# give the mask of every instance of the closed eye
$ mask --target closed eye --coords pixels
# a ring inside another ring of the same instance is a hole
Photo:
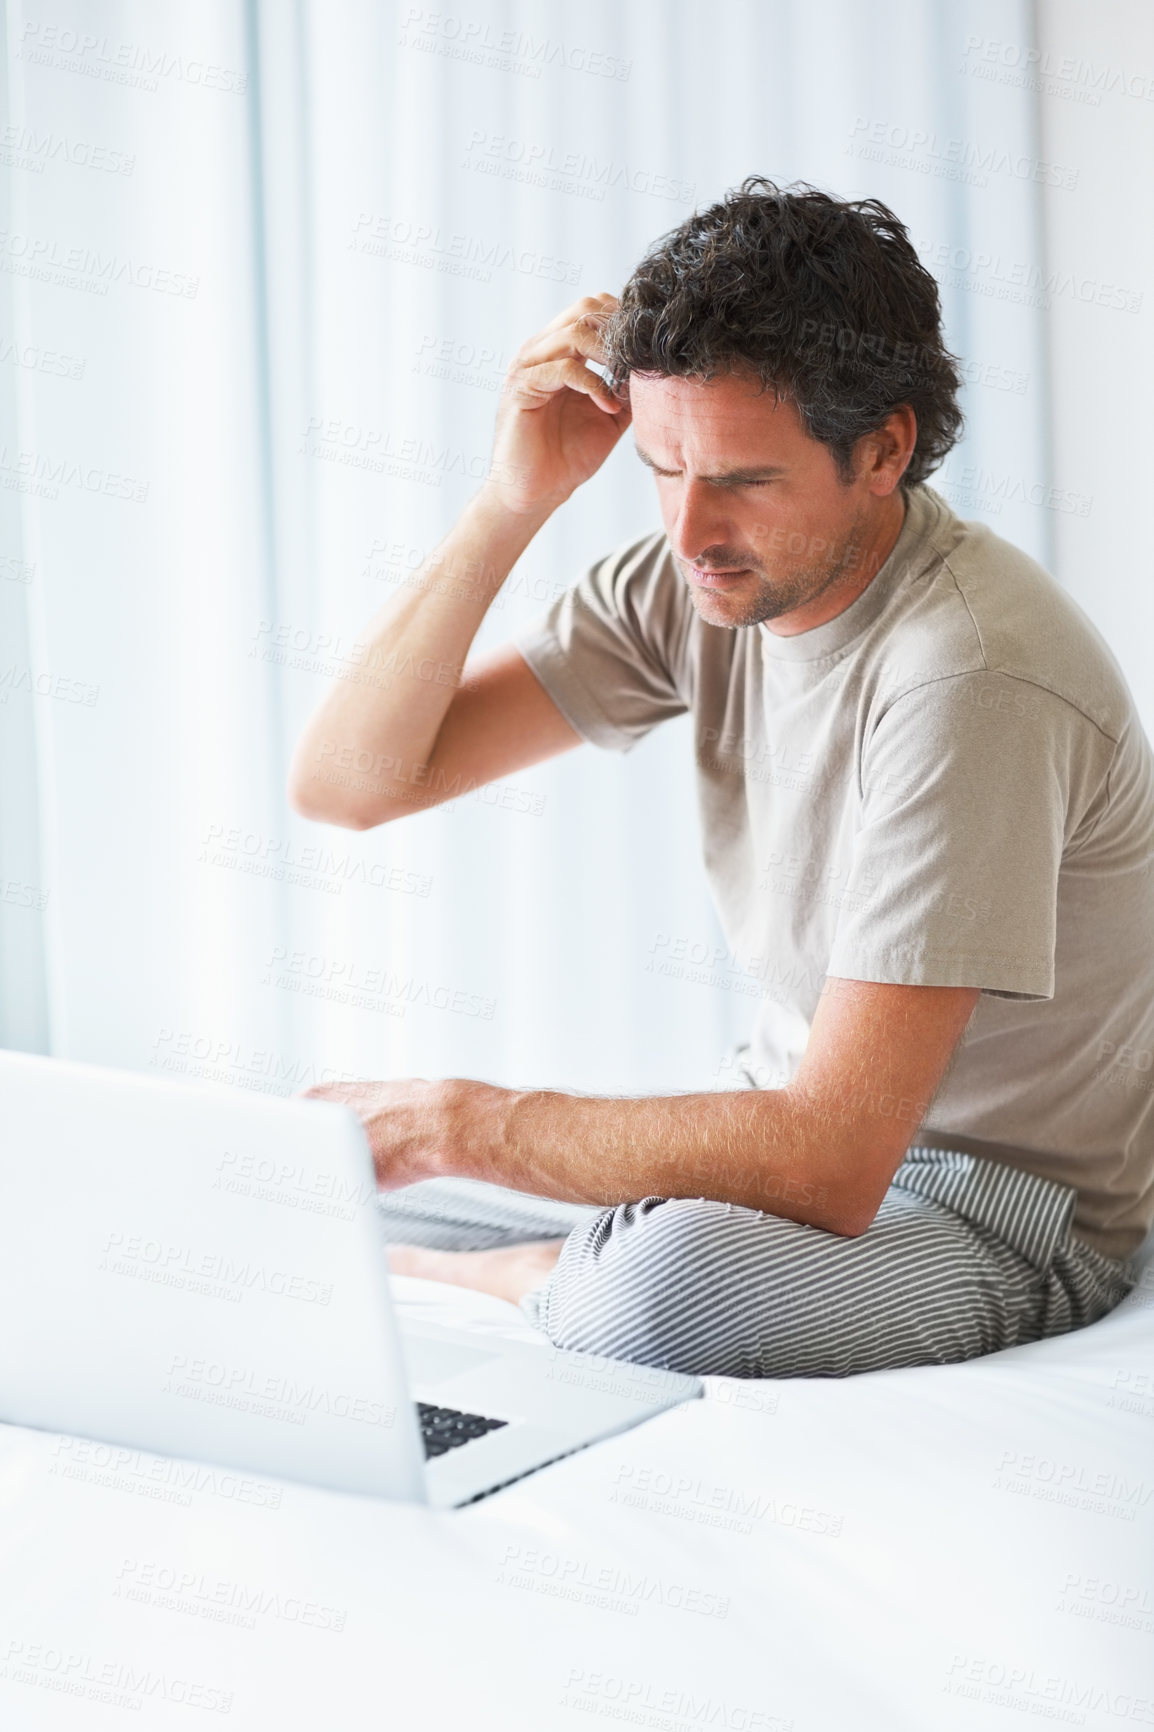
[[[764,487],[775,484],[779,477],[749,478],[739,476],[733,477],[704,477],[710,484],[722,488]],[[662,471],[647,465],[657,480],[681,478],[681,472]]]
[[[716,486],[729,487],[766,486],[781,478],[785,471],[774,466],[767,466],[767,473],[735,471],[699,478]],[[649,468],[657,480],[682,478],[683,472],[663,470],[640,446],[635,444],[635,452],[642,463]]]

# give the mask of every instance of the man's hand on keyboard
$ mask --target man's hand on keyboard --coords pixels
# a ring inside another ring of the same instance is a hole
[[[471,1125],[481,1123],[489,1096],[494,1104],[509,1092],[475,1081],[408,1079],[393,1081],[366,1080],[318,1085],[304,1092],[305,1097],[345,1105],[357,1113],[367,1133],[379,1187],[387,1191],[425,1179],[460,1172]]]

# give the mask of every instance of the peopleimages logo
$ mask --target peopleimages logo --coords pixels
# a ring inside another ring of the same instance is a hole
[[[1143,304],[1143,291],[1076,271],[1011,260],[998,253],[915,237],[914,246],[923,264],[936,275],[941,285],[1046,311],[1058,297],[1109,310],[1138,314]]]
[[[1103,93],[1120,95],[1143,101],[1154,100],[1154,77],[1149,70],[1105,62],[1098,63],[1070,55],[1060,55],[1050,49],[994,38],[971,35],[966,39],[962,69],[973,75],[1086,102],[1099,107]]]
[[[146,1701],[172,1702],[182,1706],[226,1714],[232,1710],[233,1693],[211,1684],[149,1666],[90,1654],[54,1642],[12,1638],[0,1652],[0,1679],[100,1702],[108,1706],[140,1711]]]
[[[408,1006],[419,1006],[493,1021],[496,999],[442,983],[402,975],[384,966],[365,966],[359,958],[334,958],[275,945],[269,957],[263,983],[316,996],[330,996],[368,1008],[392,1006],[392,1014],[402,1014]]]
[[[784,1500],[745,1488],[707,1482],[690,1475],[677,1475],[645,1467],[621,1465],[609,1501],[648,1510],[703,1525],[751,1535],[754,1522],[765,1522],[828,1538],[840,1537],[843,1526],[843,1514]]]
[[[515,29],[496,30],[488,21],[463,17],[443,10],[409,5],[401,24],[400,45],[433,53],[490,69],[540,79],[544,67],[554,67],[618,81],[628,80],[634,63],[589,47]]]
[[[1079,1725],[1086,1724],[1086,1711],[1102,1713],[1145,1726],[1154,1725],[1154,1698],[1136,1695],[1098,1680],[1042,1673],[1028,1664],[1007,1664],[997,1659],[956,1654],[949,1667],[943,1687],[944,1692],[1037,1716]]]
[[[50,132],[39,133],[25,126],[9,125],[0,130],[0,160],[10,166],[42,172],[46,163],[50,161],[128,176],[134,174],[135,156],[108,147]]]
[[[30,492],[48,499],[58,499],[61,487],[74,487],[82,491],[142,504],[147,502],[150,483],[118,472],[108,471],[99,466],[27,450],[16,450],[0,444],[0,483],[17,491]]]
[[[356,217],[348,247],[362,255],[434,270],[480,282],[490,282],[494,271],[507,269],[521,275],[576,286],[581,281],[582,265],[505,242],[460,231],[447,233],[439,225],[362,211]]]
[[[92,707],[97,703],[101,688],[74,678],[15,664],[0,668],[0,703],[7,702],[10,695],[17,694],[42,697]]]
[[[560,1706],[671,1732],[690,1732],[690,1728],[709,1727],[731,1732],[792,1732],[796,1722],[765,1709],[718,1697],[699,1694],[661,1682],[591,1669],[576,1664],[569,1670]]]
[[[78,381],[83,379],[87,364],[87,359],[30,344],[17,343],[11,340],[0,340],[0,362],[9,363],[17,367],[51,376]]]
[[[284,1096],[322,1083],[359,1081],[357,1073],[286,1056],[267,1048],[252,1047],[244,1042],[199,1031],[178,1031],[162,1026],[154,1042],[150,1065],[162,1070]]]
[[[397,1408],[363,1395],[311,1383],[301,1385],[288,1378],[218,1361],[178,1354],[172,1356],[163,1393],[244,1411],[294,1424],[305,1424],[309,1416],[318,1415],[389,1430],[395,1424]]]
[[[364,858],[347,849],[336,851],[323,844],[301,846],[292,840],[214,823],[207,827],[197,862],[339,896],[347,883],[429,898],[433,883],[433,876]]]
[[[255,1629],[259,1616],[332,1633],[342,1633],[347,1621],[347,1608],[331,1606],[284,1590],[170,1565],[155,1560],[125,1557],[112,1587],[112,1595],[163,1609]]]
[[[11,274],[27,276],[100,295],[106,295],[110,285],[127,283],[134,287],[188,299],[196,299],[200,277],[172,271],[144,260],[104,254],[83,246],[68,246],[51,237],[29,235],[19,231],[0,230],[0,268]]]
[[[226,1254],[202,1251],[156,1238],[113,1232],[106,1237],[100,1271],[238,1302],[248,1293],[256,1292],[328,1307],[332,1297],[332,1284],[318,1281],[299,1273],[268,1267],[258,1262],[238,1260]]]
[[[1082,1464],[1007,1450],[1003,1454],[994,1483],[994,1488],[1065,1505],[1127,1521],[1134,1521],[1138,1511],[1147,1509],[1154,1495],[1154,1486],[1107,1470],[1094,1470]]]
[[[248,1152],[225,1149],[218,1164],[212,1188],[309,1212],[325,1214],[352,1221],[361,1210],[377,1199],[376,1183],[349,1180],[339,1174],[318,1172],[298,1164]]]
[[[988,143],[979,145],[968,139],[940,135],[935,129],[885,121],[877,121],[858,116],[852,126],[847,153],[944,178],[959,180],[977,187],[987,187],[991,173],[1070,190],[1076,189],[1079,171]]]
[[[274,1512],[282,1506],[283,1487],[220,1468],[153,1455],[126,1448],[66,1436],[53,1439],[49,1473],[106,1489],[188,1508],[199,1494]]]
[[[1148,1586],[1116,1583],[1106,1578],[1072,1571],[1065,1575],[1056,1609],[1065,1614],[1104,1623],[1109,1623],[1145,1634],[1154,1633],[1154,1591]]]
[[[241,94],[247,89],[247,75],[211,61],[147,45],[80,31],[51,21],[25,21],[17,57],[32,63],[154,92],[160,78],[230,94]]]
[[[722,1620],[729,1615],[730,1596],[679,1581],[670,1581],[644,1572],[637,1574],[613,1565],[599,1565],[589,1560],[536,1547],[507,1544],[496,1579],[500,1585],[578,1602],[636,1617],[645,1604]]]
[[[639,165],[591,156],[580,150],[565,150],[545,141],[523,139],[475,127],[470,136],[462,167],[603,202],[609,189],[631,191],[687,204],[693,201],[695,185]]]

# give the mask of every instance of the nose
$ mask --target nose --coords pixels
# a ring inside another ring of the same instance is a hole
[[[736,539],[726,505],[724,491],[700,480],[685,479],[678,490],[674,519],[667,527],[667,534],[674,552],[687,563],[696,564],[709,549],[730,546]]]

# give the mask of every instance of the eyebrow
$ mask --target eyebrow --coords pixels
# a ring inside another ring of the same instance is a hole
[[[700,477],[708,481],[738,484],[755,480],[774,478],[786,473],[785,468],[778,466],[761,466],[748,468],[728,470]],[[640,461],[658,475],[670,475],[678,472],[664,469],[648,454],[635,443],[635,450]]]

